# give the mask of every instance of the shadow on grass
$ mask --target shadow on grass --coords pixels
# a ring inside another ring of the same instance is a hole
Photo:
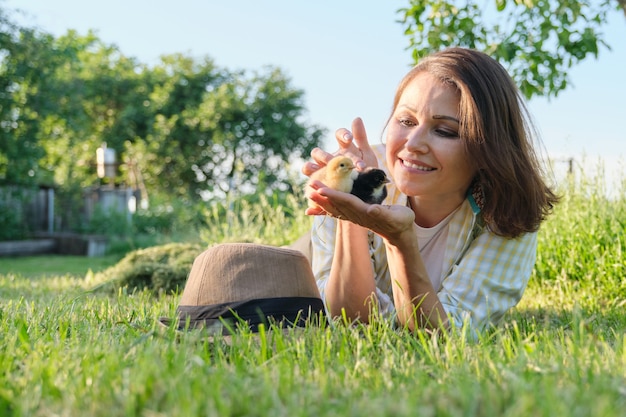
[[[551,332],[560,330],[565,331],[576,331],[582,327],[586,332],[603,337],[608,340],[613,339],[618,335],[626,332],[626,310],[622,308],[600,309],[593,309],[575,307],[574,309],[554,308],[517,308],[508,313],[504,320],[505,323],[516,322],[523,331],[528,333],[540,330]]]

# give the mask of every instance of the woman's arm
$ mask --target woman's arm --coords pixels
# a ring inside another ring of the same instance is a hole
[[[368,237],[368,230],[348,221],[338,220],[336,229],[335,248],[328,280],[325,287],[326,302],[332,317],[341,316],[344,309],[348,319],[358,319],[364,322],[368,321],[376,290],[373,267],[370,261]]]
[[[385,240],[388,262],[393,288],[394,303],[396,308],[399,323],[413,331],[419,328],[424,328],[432,330],[447,328],[448,322],[446,313],[432,285],[420,254],[416,233],[410,230],[400,236]]]
[[[374,272],[369,259],[369,250],[367,238],[367,229],[371,230],[384,239],[387,252],[387,259],[392,283],[394,302],[400,323],[413,330],[422,327],[434,329],[447,325],[446,314],[432,286],[419,252],[417,238],[414,228],[414,213],[409,207],[395,205],[389,206],[369,205],[351,195],[321,186],[308,196],[327,212],[350,220],[339,221],[334,239],[334,255],[325,288],[325,297],[333,316],[341,314],[341,308],[345,308],[349,318],[359,317],[363,320],[368,314],[372,297],[375,292]]]

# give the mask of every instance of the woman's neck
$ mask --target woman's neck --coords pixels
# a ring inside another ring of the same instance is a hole
[[[428,228],[436,226],[438,224],[459,207],[465,200],[465,196],[441,200],[442,199],[434,199],[417,196],[408,196],[408,204],[415,214],[415,223],[422,227]]]

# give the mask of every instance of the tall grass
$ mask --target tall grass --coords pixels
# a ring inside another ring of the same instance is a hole
[[[230,204],[214,204],[204,210],[203,215],[205,226],[200,232],[200,239],[209,245],[220,242],[243,242],[260,243],[278,246],[288,245],[310,229],[312,223],[310,217],[305,215],[303,207],[304,197],[300,195],[288,195],[284,201],[278,201],[276,197],[271,198],[261,194],[256,202],[250,202],[244,199],[239,199]]]
[[[379,416],[622,416],[626,407],[626,326],[623,252],[626,233],[626,197],[607,199],[592,183],[570,182],[562,185],[563,200],[540,230],[537,267],[522,302],[507,317],[504,325],[472,342],[460,330],[436,339],[424,333],[409,336],[382,320],[369,326],[327,321],[298,333],[286,334],[264,330],[257,337],[245,332],[228,342],[220,338],[212,342],[196,331],[182,334],[156,324],[159,316],[173,316],[179,297],[121,290],[115,295],[89,292],[89,282],[78,274],[30,278],[18,272],[0,274],[0,416],[298,416],[313,415],[346,416],[374,415]],[[203,238],[207,243],[231,239],[284,245],[309,227],[296,202],[281,208],[267,200],[253,204],[241,203],[228,216],[209,210]]]

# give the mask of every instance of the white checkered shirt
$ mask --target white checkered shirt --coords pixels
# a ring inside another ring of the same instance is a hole
[[[537,233],[528,233],[514,239],[498,236],[482,225],[479,207],[472,195],[468,193],[468,197],[450,221],[440,287],[435,290],[452,323],[457,326],[467,325],[474,331],[497,324],[508,310],[520,301],[535,264],[537,242]],[[331,269],[336,231],[336,221],[330,217],[316,216],[312,229],[312,266],[320,292],[325,300],[325,286]],[[383,238],[369,231],[370,257],[375,274],[376,292],[380,313],[393,318],[394,312],[392,288]],[[407,197],[400,193],[391,182],[388,186],[388,196],[384,204],[407,205]],[[380,167],[386,170],[383,145],[376,149]]]

